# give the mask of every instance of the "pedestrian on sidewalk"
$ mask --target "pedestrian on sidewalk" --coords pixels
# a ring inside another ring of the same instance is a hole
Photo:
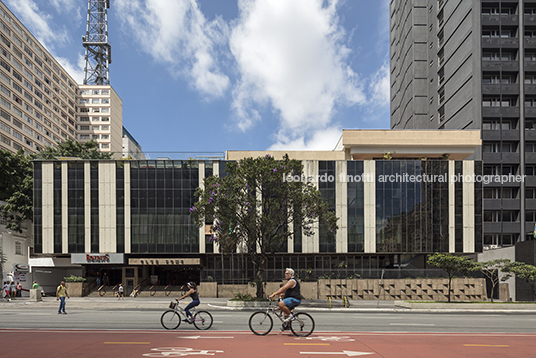
[[[122,283],[119,283],[118,292],[118,300],[120,299],[124,299],[124,286],[123,288]]]
[[[3,292],[3,299],[9,301],[11,301],[10,292],[10,285],[8,281],[4,281],[4,285],[2,290]]]
[[[15,300],[16,294],[16,284],[13,280],[11,283],[10,293],[11,295],[11,299]]]
[[[16,297],[22,297],[22,286],[20,282],[17,282],[16,287]]]
[[[67,314],[65,310],[65,297],[70,298],[65,285],[65,281],[61,281],[60,285],[57,288],[56,294],[57,300],[60,300],[60,304],[58,312],[58,314]]]
[[[38,285],[36,281],[33,281],[32,288],[33,289],[38,289]]]

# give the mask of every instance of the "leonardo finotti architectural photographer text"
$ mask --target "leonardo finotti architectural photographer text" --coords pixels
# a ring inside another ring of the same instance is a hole
[[[402,182],[411,183],[454,182],[480,182],[484,184],[495,183],[499,184],[510,183],[517,183],[524,182],[526,175],[515,175],[511,174],[505,175],[475,175],[477,174],[466,175],[458,174],[454,175],[450,175],[450,181],[448,174],[435,175],[427,174],[420,174],[398,173],[390,175],[380,175],[376,176],[372,173],[365,173],[358,175],[349,175],[342,173],[337,176],[325,174],[321,175],[287,175],[283,176],[283,182],[307,182],[311,183],[318,182],[333,182],[336,180],[339,182],[361,182],[370,183],[374,182],[385,183],[397,183]]]

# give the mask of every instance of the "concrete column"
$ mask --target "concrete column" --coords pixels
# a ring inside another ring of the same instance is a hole
[[[364,253],[376,253],[376,193],[375,179],[376,181],[375,164],[375,160],[364,160],[364,173],[365,177],[364,188]]]

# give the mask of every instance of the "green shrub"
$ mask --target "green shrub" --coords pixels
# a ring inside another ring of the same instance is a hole
[[[85,282],[86,280],[86,278],[79,276],[75,276],[71,274],[72,275],[68,277],[64,277],[65,282]]]
[[[259,298],[253,297],[248,293],[244,294],[240,293],[235,293],[233,298],[232,301],[267,301],[267,299],[265,298]]]

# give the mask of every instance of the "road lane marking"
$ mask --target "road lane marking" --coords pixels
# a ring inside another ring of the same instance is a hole
[[[347,351],[343,351],[341,352],[300,352],[300,354],[306,354],[310,355],[314,354],[329,355],[339,355],[356,356],[360,356],[365,355],[376,354],[373,352],[365,352]]]
[[[435,324],[429,324],[413,323],[415,324],[409,323],[390,323],[391,326],[435,326]]]
[[[478,344],[464,344],[464,346],[473,347],[509,347],[509,345],[494,345]]]
[[[328,346],[331,344],[327,343],[284,343],[284,345],[308,346]]]
[[[150,344],[150,342],[102,342],[105,344],[126,344],[124,345],[129,344]]]
[[[212,337],[208,336],[208,337],[197,335],[199,336],[180,336],[177,338],[190,339],[201,339],[199,338],[208,339],[232,339],[235,337],[231,336],[224,336]]]

